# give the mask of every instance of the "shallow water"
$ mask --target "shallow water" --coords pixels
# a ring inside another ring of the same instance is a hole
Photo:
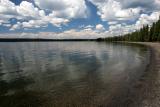
[[[9,43],[0,43],[0,107],[110,107],[114,105],[124,106],[130,103],[129,96],[128,96],[135,84],[134,83],[143,75],[145,68],[148,63],[150,54],[149,49],[143,46],[111,43],[91,42],[26,42],[13,43],[11,42]]]

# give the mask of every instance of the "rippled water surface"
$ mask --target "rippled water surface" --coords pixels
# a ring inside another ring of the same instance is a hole
[[[144,69],[148,62],[149,51],[145,46],[130,45],[110,43],[88,42],[25,42],[15,43],[9,42],[11,43],[0,43],[0,107],[111,107],[112,103],[116,103],[121,105],[122,99],[126,98],[127,94],[132,88],[136,80],[138,80],[141,75],[143,75]]]

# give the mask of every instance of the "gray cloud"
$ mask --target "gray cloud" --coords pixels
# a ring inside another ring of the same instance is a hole
[[[158,8],[156,5],[155,0],[115,0],[121,3],[124,9],[125,8],[135,8],[139,7],[149,9],[154,9]]]

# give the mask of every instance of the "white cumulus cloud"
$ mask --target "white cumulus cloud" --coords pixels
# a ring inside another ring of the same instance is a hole
[[[44,1],[44,0],[35,0],[35,3],[39,8],[51,11],[54,13],[54,16],[64,18],[83,18],[87,17],[87,7],[85,3],[85,0],[59,0],[61,1],[57,0],[45,0],[45,4]]]
[[[101,24],[97,24],[96,26],[96,30],[101,32],[102,31],[106,30],[105,29],[103,25]]]
[[[139,16],[141,9],[140,7],[132,8],[125,8],[127,9],[123,8],[123,7],[121,3],[121,2],[114,0],[101,0],[103,1],[95,0],[90,0],[93,4],[97,6],[98,10],[98,14],[100,15],[102,20],[104,21],[108,21],[123,20],[128,20],[135,19]]]

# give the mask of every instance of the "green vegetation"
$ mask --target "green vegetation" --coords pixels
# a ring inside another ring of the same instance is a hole
[[[142,27],[141,29],[131,33],[124,35],[112,37],[101,39],[103,38],[99,38],[98,40],[113,41],[132,41],[147,42],[153,42],[160,41],[160,18],[158,21],[153,23],[150,28],[148,25]]]

